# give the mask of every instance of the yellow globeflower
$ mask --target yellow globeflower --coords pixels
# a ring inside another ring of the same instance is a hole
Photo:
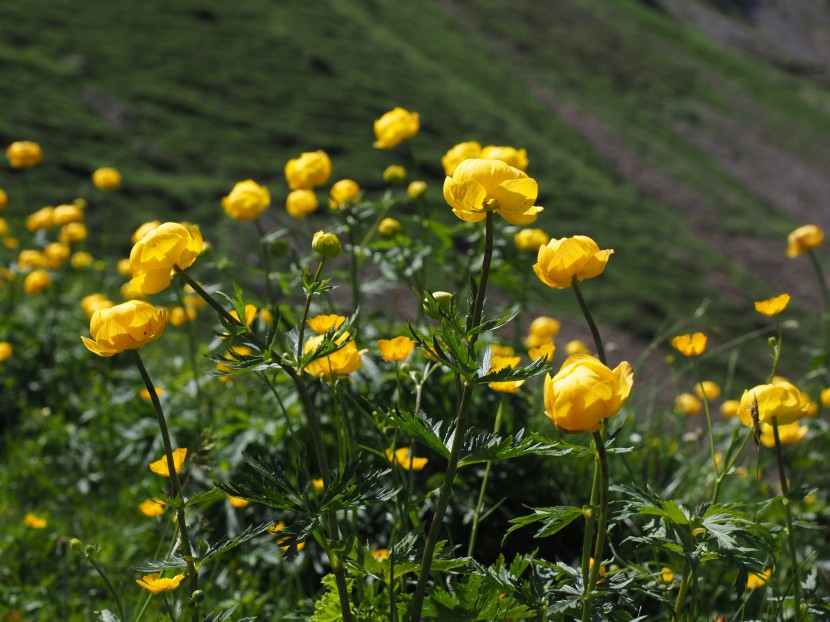
[[[465,160],[479,158],[481,157],[481,144],[475,141],[470,141],[457,144],[448,150],[442,158],[441,161],[447,176],[452,176],[458,165]]]
[[[696,357],[701,355],[706,350],[707,338],[705,334],[698,332],[697,333],[680,335],[673,337],[670,342],[672,347],[679,351],[683,355],[689,357]]]
[[[409,448],[404,447],[398,449],[393,452],[390,448],[385,451],[387,457],[392,464],[399,466],[406,470],[420,471],[425,467],[428,462],[428,458],[424,457],[413,457],[410,453]]]
[[[152,472],[164,477],[170,477],[170,473],[166,455],[164,455],[159,459],[149,464],[149,467]],[[176,474],[179,474],[185,461],[187,453],[187,448],[180,448],[173,450],[173,457],[174,467]]]
[[[721,389],[715,382],[706,380],[695,385],[694,391],[698,398],[704,399],[704,393],[707,400],[712,401],[718,399],[721,393]]]
[[[67,245],[59,243],[50,243],[44,248],[43,253],[46,257],[49,263],[49,267],[54,268],[60,267],[69,257],[71,253],[71,249]]]
[[[393,183],[397,184],[402,183],[406,180],[407,174],[405,167],[398,165],[390,165],[383,171],[383,180],[389,183]]]
[[[427,189],[427,185],[426,182],[419,180],[415,180],[410,183],[407,188],[407,195],[409,199],[414,200],[421,198],[425,193]]]
[[[329,195],[329,207],[332,209],[342,209],[360,202],[360,188],[356,181],[349,179],[341,179],[332,185]]]
[[[533,267],[535,273],[542,282],[553,288],[566,288],[571,286],[574,278],[580,281],[598,276],[603,272],[610,257],[614,253],[613,249],[600,250],[596,242],[591,238],[584,236],[575,236],[570,238],[552,239],[545,245],[540,246],[538,251],[537,262]]]
[[[154,594],[159,594],[170,591],[175,590],[185,576],[185,574],[180,574],[170,578],[159,578],[159,573],[151,573],[136,581],[137,584]]]
[[[64,244],[70,244],[84,241],[87,237],[87,227],[82,223],[76,222],[66,224],[62,227],[58,235],[58,240]]]
[[[549,242],[550,236],[541,229],[536,228],[532,229],[529,228],[521,230],[514,235],[514,242],[516,249],[522,252],[538,252],[539,248]]]
[[[13,354],[13,349],[10,343],[3,340],[0,344],[0,362],[3,362],[9,359]]]
[[[415,112],[410,112],[400,107],[396,107],[374,122],[374,131],[377,140],[373,143],[374,147],[380,149],[392,149],[403,141],[416,135],[419,130],[419,114]]]
[[[378,227],[378,233],[382,239],[392,239],[401,233],[402,227],[401,223],[397,219],[387,217],[381,221]]]
[[[554,318],[546,316],[539,316],[532,321],[529,327],[529,334],[540,337],[552,339],[557,336],[561,328],[561,323]]]
[[[528,166],[528,160],[526,150],[522,148],[517,150],[513,147],[507,146],[484,146],[479,157],[486,159],[494,159],[503,161],[509,165],[522,171],[526,171]]]
[[[11,144],[6,151],[6,155],[12,168],[20,169],[31,168],[38,165],[42,159],[42,150],[38,143],[30,141],[18,141]]]
[[[250,326],[256,318],[258,311],[257,307],[252,304],[245,304],[245,322],[246,326]],[[236,311],[233,309],[229,314],[238,321],[240,319]]]
[[[744,425],[753,426],[752,411],[757,400],[758,408],[758,419],[760,423],[772,424],[773,419],[777,419],[779,426],[792,423],[807,415],[810,409],[810,400],[795,386],[785,380],[774,380],[772,384],[763,384],[744,391],[741,400],[738,415]]]
[[[372,557],[379,562],[385,561],[389,556],[389,550],[385,548],[380,548],[371,551]]]
[[[146,388],[139,390],[139,397],[146,401],[151,402],[152,400],[149,390]],[[165,391],[163,387],[158,386],[154,387],[156,395],[159,399],[163,395]]]
[[[556,350],[556,347],[554,343],[548,343],[535,347],[531,347],[528,352],[529,357],[534,361],[540,358],[545,357],[548,363],[552,362],[554,358]]]
[[[28,295],[35,295],[41,293],[51,283],[51,279],[48,273],[45,270],[37,269],[28,274],[24,280],[23,287],[24,292]]]
[[[311,362],[304,368],[307,373],[320,377],[329,379],[333,377],[347,375],[355,372],[360,368],[363,351],[359,351],[353,341],[346,341],[349,337],[348,331],[337,339],[339,349],[327,356]],[[313,352],[318,348],[324,339],[325,335],[318,335],[307,339],[304,349],[305,353]]]
[[[1,188],[0,189],[0,211],[2,211],[6,209],[8,202],[8,196],[6,192]]]
[[[99,308],[93,313],[90,323],[91,339],[81,336],[83,343],[93,353],[103,357],[109,357],[126,350],[139,348],[161,336],[165,328],[166,312],[146,302],[132,300],[110,308]]]
[[[30,214],[26,219],[26,226],[28,230],[34,232],[41,229],[49,228],[55,225],[54,216],[54,212],[55,208],[51,206],[46,206]]]
[[[499,371],[509,367],[514,368],[520,364],[520,357],[516,356],[503,356],[493,355],[491,361],[491,365],[490,372]],[[494,391],[506,393],[517,393],[526,380],[488,382],[488,387]]]
[[[702,403],[695,395],[688,393],[683,393],[675,397],[674,412],[690,416],[696,415],[700,413],[702,408]]]
[[[384,360],[390,362],[399,362],[404,360],[411,354],[414,349],[414,341],[408,337],[404,336],[399,336],[390,340],[382,339],[377,342],[380,349],[381,355]]]
[[[81,299],[80,305],[88,319],[91,319],[94,313],[99,309],[107,309],[113,307],[114,303],[101,293],[94,293]]]
[[[672,583],[674,578],[674,574],[673,570],[669,567],[662,567],[659,577],[659,580],[663,583],[668,584]]]
[[[84,210],[74,204],[64,204],[53,208],[52,215],[53,224],[60,226],[72,223],[84,221]]]
[[[155,294],[170,286],[174,264],[183,270],[191,265],[202,251],[203,239],[197,226],[186,227],[180,223],[167,222],[151,230],[134,245],[130,255],[130,263],[133,276],[130,283],[138,291],[144,294]]]
[[[804,225],[791,232],[788,237],[788,247],[786,252],[788,257],[795,257],[821,245],[823,243],[824,233],[822,229],[816,225]]]
[[[629,396],[633,382],[633,371],[629,363],[623,362],[613,371],[590,355],[575,355],[568,358],[554,377],[546,375],[544,386],[544,398],[546,414],[557,428],[569,433],[593,432],[602,428],[603,420],[617,413]]]
[[[33,513],[28,513],[23,516],[23,521],[26,526],[33,529],[42,529],[46,527],[48,523],[46,519],[39,517]]]
[[[231,192],[222,199],[222,206],[227,215],[236,220],[243,221],[255,220],[270,204],[270,194],[267,188],[258,184],[251,179],[236,183]]]
[[[287,182],[291,190],[308,189],[324,185],[328,180],[331,174],[331,162],[327,154],[321,150],[314,152],[304,152],[299,158],[288,160],[284,171]]]
[[[329,258],[333,258],[339,256],[342,252],[343,248],[341,243],[336,235],[332,233],[328,233],[321,230],[315,233],[312,240],[312,249],[324,257]]]
[[[191,307],[174,307],[169,310],[168,317],[168,323],[175,328],[181,327],[193,321],[197,316],[197,311]]]
[[[780,444],[785,445],[796,444],[802,440],[808,433],[808,427],[797,422],[795,422],[778,426]],[[761,427],[761,443],[768,448],[773,448],[775,445],[773,426],[762,422]]]
[[[134,288],[128,280],[121,286],[120,291],[122,297],[126,300],[143,300],[145,297],[145,295]]]
[[[746,588],[752,590],[764,586],[772,576],[772,569],[767,569],[761,573],[756,573],[754,572],[749,574],[747,580]]]
[[[27,270],[35,268],[45,268],[49,266],[49,261],[45,254],[40,251],[29,249],[25,249],[19,253],[17,259],[17,265],[20,270]]]
[[[585,343],[580,340],[572,340],[565,344],[565,350],[568,355],[571,356],[579,354],[588,354],[589,350]]]
[[[94,257],[89,253],[85,251],[77,251],[70,256],[70,264],[73,269],[79,270],[87,268],[91,266],[95,263]]]
[[[722,403],[721,408],[721,414],[726,418],[731,418],[737,416],[740,408],[740,400],[727,400]]]
[[[251,504],[248,500],[238,497],[227,495],[228,502],[235,508],[241,509],[246,507]]]
[[[325,488],[324,481],[322,478],[315,478],[311,480],[311,483],[314,489],[320,491],[318,490],[322,490]]]
[[[443,190],[444,197],[456,216],[467,222],[478,222],[485,219],[487,212],[497,213],[508,222],[515,225],[525,225],[534,221],[544,208],[534,205],[538,192],[537,182],[522,171],[512,167],[499,160],[469,159],[459,164],[452,176],[445,179]]]
[[[165,509],[165,504],[157,499],[147,499],[139,504],[138,508],[141,512],[141,513],[150,518],[158,517],[164,513]]]
[[[328,315],[318,315],[312,318],[307,319],[306,323],[315,333],[322,334],[334,328],[337,329],[344,323],[346,318],[342,316],[334,314]]]
[[[103,167],[94,171],[92,175],[92,182],[96,188],[107,191],[116,190],[121,186],[122,180],[121,174],[117,169],[110,167]]]
[[[787,307],[790,301],[790,295],[785,293],[775,297],[762,301],[758,301],[754,303],[755,310],[759,313],[766,316],[774,316],[784,311]]]
[[[820,396],[820,400],[822,404],[825,408],[830,408],[830,388],[826,388],[821,391]]]
[[[148,233],[161,225],[161,222],[157,220],[151,220],[153,221],[148,221],[139,226],[134,232],[131,237],[131,240],[133,244],[137,243],[140,240]]]
[[[291,192],[286,199],[286,209],[289,215],[295,218],[303,218],[318,209],[319,205],[318,199],[315,192],[309,189],[299,189]]]

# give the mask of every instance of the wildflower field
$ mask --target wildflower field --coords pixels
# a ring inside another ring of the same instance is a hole
[[[365,158],[356,164],[340,149],[294,137],[291,157],[253,166],[211,199],[188,210],[162,172],[136,172],[105,150],[54,171],[50,159],[64,138],[9,136],[0,175],[0,621],[256,620],[369,621],[576,620],[753,621],[830,619],[830,428],[830,261],[821,225],[777,216],[752,224],[779,249],[762,267],[724,263],[683,237],[676,256],[664,250],[676,216],[630,210],[637,197],[613,187],[586,167],[548,173],[519,141],[486,142],[469,129],[445,128],[423,111],[395,102],[377,114],[347,119],[344,135]],[[558,220],[560,181],[568,200],[609,201],[591,215]],[[217,180],[194,169],[177,179],[204,198]],[[713,285],[746,285],[751,294],[712,300]],[[785,265],[792,290],[766,267]],[[625,13],[647,22],[642,9],[622,2]],[[522,121],[502,126],[530,136]]]

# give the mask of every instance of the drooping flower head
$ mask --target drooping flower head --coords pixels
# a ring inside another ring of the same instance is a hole
[[[222,206],[227,215],[235,220],[244,221],[255,220],[270,204],[271,198],[267,187],[259,185],[254,181],[249,179],[237,183],[228,195],[222,198]]]
[[[800,227],[791,232],[788,236],[788,247],[786,252],[788,257],[795,257],[821,245],[823,243],[824,233],[822,229],[816,225],[811,224]]]
[[[93,312],[90,323],[90,331],[92,339],[81,337],[84,344],[91,352],[103,357],[110,357],[125,350],[139,348],[161,336],[164,330],[166,321],[166,311],[158,309],[149,303],[137,300],[132,300],[109,308],[103,306],[98,308]]]
[[[392,149],[405,140],[415,136],[419,130],[419,114],[415,112],[410,112],[400,107],[387,112],[374,122],[374,129],[376,140],[372,145],[378,149]]]
[[[130,282],[134,289],[144,294],[155,294],[169,286],[172,280],[174,264],[181,269],[189,268],[201,252],[204,241],[197,226],[186,227],[178,223],[169,222],[158,226],[147,233],[135,244],[130,254],[130,264],[133,276]]]
[[[553,288],[566,288],[571,286],[574,278],[580,281],[598,276],[603,272],[610,257],[614,253],[613,249],[601,250],[594,240],[585,236],[575,236],[570,238],[552,239],[545,245],[540,246],[538,251],[537,262],[533,267],[535,273],[542,282]]]

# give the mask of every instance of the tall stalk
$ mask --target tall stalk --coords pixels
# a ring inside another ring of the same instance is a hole
[[[828,365],[830,357],[830,291],[822,267],[814,250],[810,249],[807,253],[813,266],[818,280],[823,302],[822,324],[823,326],[823,350],[822,363],[825,367]]]
[[[604,549],[608,512],[608,502],[609,476],[607,456],[603,435],[597,430],[593,435],[600,477],[599,494],[599,517],[597,527],[597,533],[593,555],[594,562],[590,569],[589,580],[585,588],[583,604],[582,622],[587,622],[590,618],[592,606],[591,595],[598,580]]]
[[[772,423],[780,482],[787,526],[788,545],[790,550],[791,565],[793,577],[793,592],[795,608],[795,618],[796,622],[802,619],[800,599],[801,593],[801,587],[799,577],[799,569],[793,527],[792,515],[790,506],[789,487],[787,481],[783,456],[779,434],[778,423],[777,417],[772,417]]]
[[[486,464],[485,470],[480,489],[478,498],[473,517],[471,532],[467,555],[472,558],[477,536],[481,512],[485,496],[486,489],[492,465],[492,460],[488,460]],[[500,431],[500,427],[503,414],[504,404],[504,397],[502,394],[499,399],[499,403],[494,424],[493,433],[496,434]]]

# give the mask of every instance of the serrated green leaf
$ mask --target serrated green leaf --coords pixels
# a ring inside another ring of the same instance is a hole
[[[533,536],[539,538],[553,535],[567,526],[575,520],[583,516],[583,509],[579,507],[569,506],[552,506],[554,507],[533,508],[533,514],[520,517],[514,518],[509,521],[512,525],[507,531],[502,541],[511,533],[526,526],[539,522],[543,523],[539,530]]]

